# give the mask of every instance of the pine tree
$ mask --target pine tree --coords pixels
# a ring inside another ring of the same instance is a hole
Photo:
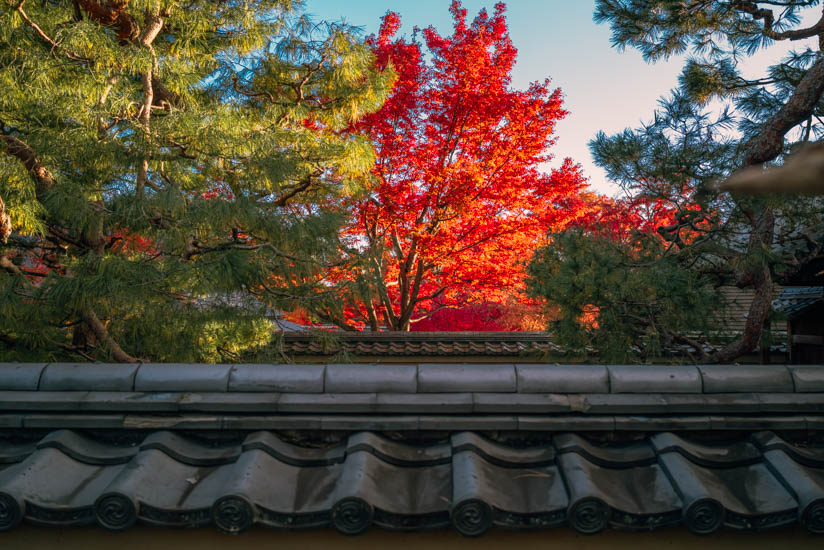
[[[595,160],[626,193],[625,211],[644,220],[639,231],[609,236],[601,245],[613,248],[595,255],[580,239],[604,239],[597,231],[558,240],[532,264],[534,292],[550,299],[564,295],[561,315],[566,327],[586,331],[585,344],[595,343],[602,328],[624,338],[625,349],[645,349],[639,343],[652,334],[663,339],[702,337],[691,346],[701,361],[727,362],[756,348],[770,313],[774,281],[786,281],[810,262],[822,261],[822,202],[794,196],[759,196],[719,193],[718,184],[738,169],[779,164],[799,143],[824,137],[822,94],[824,90],[824,17],[806,29],[800,25],[802,10],[818,5],[818,0],[789,0],[785,2],[760,2],[741,0],[598,0],[594,20],[612,26],[612,42],[617,48],[636,47],[649,63],[688,52],[678,86],[671,97],[662,101],[652,123],[611,136],[600,132],[590,144]],[[752,289],[754,296],[742,335],[730,341],[710,341],[708,322],[723,306],[710,298],[706,286],[723,284]],[[753,80],[742,76],[739,61],[775,43],[817,37],[816,46],[797,49]],[[614,263],[614,273],[595,268],[586,293],[573,291],[577,275],[565,261],[581,265]],[[575,317],[587,306],[597,306],[600,319],[623,319],[622,323],[603,322],[585,328]],[[546,274],[565,272],[567,277],[547,283]],[[640,284],[619,288],[629,275]],[[676,306],[683,312],[681,321],[670,315]]]
[[[286,0],[236,2],[93,0],[34,2],[5,2],[0,23],[0,284],[0,358],[16,360],[87,359],[213,361],[269,342],[272,328],[264,313],[310,300],[330,300],[328,293],[318,291],[315,273],[333,259],[340,216],[324,207],[350,194],[375,161],[368,142],[340,131],[380,106],[391,86],[391,74],[375,71],[374,56],[344,24],[313,23]]]

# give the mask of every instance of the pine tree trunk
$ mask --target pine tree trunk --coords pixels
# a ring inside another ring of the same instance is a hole
[[[789,100],[771,117],[762,126],[760,132],[747,143],[744,167],[757,166],[774,159],[784,151],[784,137],[787,132],[810,116],[824,93],[824,58],[819,58],[800,81]],[[754,289],[755,294],[749,310],[744,331],[740,337],[711,356],[712,362],[729,362],[744,354],[755,350],[761,337],[764,325],[770,310],[773,297],[773,285],[769,267],[747,266],[736,274],[736,278]],[[759,255],[772,247],[775,216],[771,206],[757,205],[758,211],[750,214],[752,230],[747,249],[747,256]],[[744,205],[745,212],[749,209]]]

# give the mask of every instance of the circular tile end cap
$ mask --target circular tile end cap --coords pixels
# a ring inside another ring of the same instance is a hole
[[[221,532],[229,534],[237,534],[244,531],[254,524],[256,517],[256,511],[254,506],[244,497],[237,495],[228,495],[218,499],[213,505],[211,515],[216,526]]]
[[[817,534],[824,534],[824,498],[819,498],[805,506],[801,515],[800,521],[807,529],[810,533]]]
[[[702,498],[694,502],[688,506],[684,513],[684,522],[690,531],[695,534],[702,535],[708,535],[717,531],[723,523],[725,515],[725,511],[723,507],[717,500],[710,498]]]
[[[588,497],[577,501],[570,508],[568,515],[570,526],[578,532],[582,534],[595,534],[601,532],[608,526],[611,515],[611,509],[602,500],[592,497]]]
[[[489,505],[483,501],[478,499],[468,499],[457,504],[453,509],[451,513],[451,517],[453,525],[460,534],[469,537],[476,537],[485,533],[492,525],[492,511]]]
[[[22,520],[24,511],[23,504],[17,499],[5,492],[0,492],[0,532],[9,530],[17,526]]]
[[[347,497],[337,502],[334,506],[331,513],[332,523],[338,532],[345,535],[357,535],[363,533],[371,525],[374,513],[373,507],[363,499],[356,497]]]
[[[132,499],[120,493],[107,493],[100,496],[96,501],[94,507],[96,520],[100,525],[109,530],[116,531],[122,531],[132,526],[137,521],[137,508]]]

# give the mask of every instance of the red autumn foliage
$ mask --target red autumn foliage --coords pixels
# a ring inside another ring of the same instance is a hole
[[[350,251],[359,259],[358,269],[343,269],[329,274],[330,281],[354,283],[356,290],[344,308],[350,327],[381,326],[394,330],[409,330],[414,323],[445,309],[458,309],[477,304],[505,304],[518,296],[524,279],[523,264],[549,231],[557,231],[590,215],[593,201],[578,167],[569,159],[547,174],[540,171],[541,165],[553,158],[548,152],[556,122],[565,116],[560,91],[549,87],[549,80],[532,83],[525,91],[511,88],[511,73],[517,53],[508,33],[503,3],[497,4],[491,15],[483,11],[470,23],[459,1],[452,1],[453,35],[443,37],[432,27],[416,33],[411,41],[396,36],[401,19],[392,11],[384,17],[378,35],[368,38],[380,68],[393,67],[398,76],[393,93],[381,109],[359,121],[352,131],[365,133],[371,139],[378,157],[373,173],[375,183],[365,198],[352,205],[354,213],[343,235]]]
[[[684,244],[689,244],[711,229],[716,222],[714,213],[705,211],[697,204],[681,204],[685,201],[668,198],[642,196],[619,200],[598,196],[582,225],[593,234],[613,240],[627,242],[641,235],[653,235],[660,240],[671,242],[675,239]]]
[[[518,331],[543,330],[547,324],[540,304],[534,303],[501,304],[497,303],[485,302],[452,309],[439,309],[428,317],[412,325],[411,331]]]

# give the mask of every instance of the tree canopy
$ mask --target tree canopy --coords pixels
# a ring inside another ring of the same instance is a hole
[[[603,349],[607,346],[621,358],[653,351],[660,341],[685,341],[701,361],[729,361],[755,348],[770,315],[774,281],[787,282],[812,262],[822,261],[822,201],[790,195],[750,195],[719,193],[717,186],[735,170],[779,164],[800,143],[824,137],[822,93],[824,89],[824,17],[806,28],[801,21],[803,10],[818,5],[818,0],[789,0],[785,2],[724,1],[598,0],[594,20],[611,25],[614,46],[637,48],[649,63],[686,53],[686,61],[676,89],[663,100],[651,123],[610,136],[600,132],[590,144],[595,160],[627,194],[620,207],[646,221],[640,230],[609,235],[597,230],[558,237],[532,262],[533,292],[555,302],[561,311],[556,330],[576,336],[578,344]],[[712,298],[712,289],[727,283],[752,289],[754,296],[743,333],[729,342],[719,337],[724,332],[711,322],[723,305]],[[754,78],[745,77],[740,70],[741,60],[778,42],[814,38]],[[588,308],[596,308],[600,321],[593,324],[580,314]],[[586,240],[599,239],[604,246],[594,248]],[[620,353],[614,342],[622,339],[625,344]],[[638,288],[622,286],[632,279]],[[673,317],[674,307],[682,317]]]
[[[540,242],[547,228],[559,229],[581,217],[587,208],[586,196],[580,195],[586,183],[577,166],[569,158],[549,173],[542,173],[541,164],[549,161],[555,123],[564,116],[560,90],[551,88],[548,80],[533,83],[525,91],[511,88],[511,74],[517,52],[508,33],[504,4],[498,3],[492,13],[482,11],[470,22],[460,2],[451,2],[453,20],[452,35],[442,36],[432,27],[416,33],[411,40],[397,36],[401,18],[391,11],[383,18],[379,33],[366,40],[375,54],[379,68],[393,66],[399,77],[384,107],[353,125],[352,132],[369,136],[377,156],[368,193],[351,204],[353,209],[344,232],[344,250],[350,261],[346,268],[330,272],[328,278],[349,291],[343,318],[336,321],[340,325],[404,330],[442,309],[489,303],[504,303],[523,288],[523,262]]]
[[[270,341],[272,328],[261,311],[332,299],[316,275],[335,259],[340,213],[325,207],[345,200],[374,165],[369,140],[345,131],[361,117],[378,108],[391,88],[392,71],[377,71],[373,53],[342,24],[315,23],[293,11],[289,0],[236,2],[67,0],[5,3],[0,24],[0,296],[0,357],[32,360],[65,357],[93,359],[211,361]]]

